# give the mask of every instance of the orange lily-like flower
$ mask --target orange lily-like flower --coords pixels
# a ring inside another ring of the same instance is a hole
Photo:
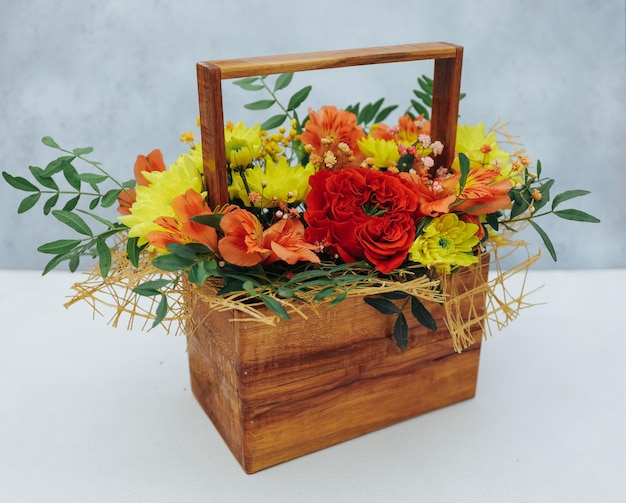
[[[238,266],[247,267],[253,266],[261,263],[268,264],[281,260],[289,264],[294,264],[300,260],[319,263],[320,259],[313,251],[316,247],[304,240],[304,225],[296,218],[281,219],[264,231],[259,221],[252,213],[240,208],[236,208],[222,217],[220,224],[224,236],[219,242],[218,248],[223,259],[227,262]]]
[[[341,164],[342,167],[353,166],[358,166],[362,156],[359,151],[357,141],[365,137],[365,133],[357,123],[357,115],[337,108],[333,106],[325,106],[315,112],[309,108],[309,119],[305,126],[305,130],[300,136],[301,142],[305,145],[311,145],[311,153],[323,159],[329,151],[339,158],[343,155],[338,144],[346,144],[355,158]]]
[[[142,155],[138,155],[134,166],[134,174],[138,185],[146,186],[150,184],[143,175],[143,172],[165,171],[166,169],[160,149],[155,149],[146,156]],[[125,215],[130,215],[130,209],[136,198],[136,193],[135,189],[126,189],[120,193],[118,200],[118,213]]]
[[[420,207],[420,212],[425,216],[435,217],[451,212],[451,206],[457,199],[458,185],[460,178],[460,174],[456,173],[442,177],[438,177],[433,180],[415,173],[407,172],[400,173],[401,178],[410,182],[415,186],[419,195]]]
[[[173,199],[172,206],[176,217],[159,217],[154,222],[162,227],[163,231],[149,232],[146,237],[151,245],[165,251],[167,244],[174,243],[184,244],[191,243],[198,243],[203,244],[213,251],[217,250],[218,246],[217,233],[215,229],[206,225],[190,220],[192,216],[209,215],[213,213],[201,195],[192,189],[188,189],[185,193]]]
[[[459,196],[459,202],[454,207],[455,211],[472,215],[486,215],[506,208],[511,202],[508,193],[512,187],[512,182],[508,179],[502,179],[499,171],[482,168],[471,168],[462,192]]]
[[[238,266],[249,267],[256,265],[260,263],[272,253],[263,246],[263,231],[262,226],[258,219],[251,213],[240,208],[237,208],[232,211],[223,215],[220,222],[220,226],[225,236],[219,240],[218,248],[219,252],[225,261]]]
[[[424,120],[422,114],[414,119],[408,115],[403,115],[398,120],[397,126],[392,128],[383,123],[377,124],[373,126],[370,132],[370,137],[389,140],[392,139],[407,146],[411,145],[418,141],[419,135],[423,134],[430,135],[430,120]]]
[[[290,218],[286,219],[282,219],[271,226],[263,234],[263,246],[271,250],[271,254],[263,261],[266,265],[281,260],[291,265],[299,261],[307,261],[313,263],[319,263],[321,259],[313,252],[316,246],[304,240],[304,226],[298,218]]]

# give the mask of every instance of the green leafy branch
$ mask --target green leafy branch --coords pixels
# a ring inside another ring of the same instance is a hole
[[[408,324],[403,311],[410,300],[412,314],[418,322],[428,329],[435,331],[437,328],[435,320],[427,309],[418,298],[405,292],[399,291],[394,291],[381,294],[380,296],[370,297],[365,297],[364,301],[376,309],[383,314],[396,316],[393,335],[398,348],[403,351],[407,348],[409,340],[408,337]],[[400,307],[393,300],[402,300],[404,301]]]
[[[15,176],[3,171],[2,175],[5,181],[14,188],[29,193],[20,203],[17,210],[19,214],[32,210],[44,196],[48,196],[43,205],[43,215],[51,215],[84,237],[77,239],[63,239],[43,244],[37,250],[41,252],[54,255],[42,271],[44,275],[65,260],[69,260],[69,269],[73,272],[77,269],[82,256],[98,256],[102,276],[107,277],[111,264],[111,251],[105,241],[127,227],[120,224],[112,222],[91,212],[99,206],[105,208],[113,206],[122,192],[134,187],[135,180],[121,183],[101,168],[100,163],[84,157],[93,151],[92,147],[85,147],[69,150],[61,148],[51,137],[47,136],[42,139],[42,143],[65,154],[54,159],[44,168],[33,166],[28,167],[34,181],[21,176]],[[79,213],[90,217],[105,226],[105,231],[95,233]],[[98,172],[79,172],[73,164],[78,159],[95,168]],[[79,201],[89,197],[88,210],[78,208]],[[112,182],[116,187],[108,190],[103,188],[104,184]],[[65,202],[61,209],[55,209],[63,198]],[[84,190],[86,184],[90,190]]]
[[[424,119],[431,120],[432,101],[434,80],[426,75],[423,75],[417,79],[419,89],[414,89],[413,92],[416,98],[410,100],[411,104],[404,113],[410,115],[413,119],[417,116],[422,115]],[[460,93],[460,99],[462,99],[467,95],[464,93]]]
[[[284,73],[277,76],[272,88],[268,85],[266,76],[244,78],[232,82],[246,91],[259,91],[264,90],[271,95],[271,99],[264,99],[245,104],[244,108],[251,110],[265,110],[270,108],[275,105],[281,109],[282,113],[274,115],[261,124],[261,129],[268,130],[276,128],[284,124],[287,119],[291,120],[295,119],[300,129],[296,131],[301,134],[301,125],[296,110],[307,98],[312,88],[310,85],[303,87],[291,96],[285,107],[278,99],[276,93],[288,87],[293,78],[294,73]]]
[[[487,223],[498,232],[499,225],[503,225],[508,229],[514,231],[513,225],[519,222],[528,221],[541,238],[552,258],[556,263],[557,255],[554,246],[544,229],[535,222],[537,218],[552,214],[566,220],[591,223],[599,223],[600,219],[583,211],[574,208],[562,209],[557,209],[563,202],[590,194],[587,190],[576,189],[564,191],[553,197],[549,211],[544,210],[551,198],[550,192],[555,180],[548,178],[541,178],[542,168],[541,162],[537,160],[536,174],[532,174],[526,167],[524,175],[524,183],[514,188],[509,192],[509,196],[512,201],[511,211],[506,219],[500,220],[503,215],[501,212],[487,216]]]
[[[357,124],[360,124],[365,127],[382,122],[395,110],[398,108],[398,105],[391,105],[381,109],[384,102],[384,98],[381,98],[373,103],[367,103],[362,109],[359,102],[354,105],[350,105],[345,108],[346,111],[353,113],[357,116]]]

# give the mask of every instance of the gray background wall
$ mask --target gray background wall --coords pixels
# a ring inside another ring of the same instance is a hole
[[[433,41],[449,41],[465,46],[463,89],[469,96],[461,105],[462,123],[508,121],[510,131],[520,136],[533,160],[540,158],[546,170],[557,179],[556,191],[586,187],[594,194],[576,202],[578,207],[602,218],[602,224],[577,224],[555,219],[543,223],[560,255],[555,266],[546,253],[537,267],[588,268],[626,267],[626,211],[622,196],[626,187],[626,101],[625,6],[623,0],[522,1],[504,0],[382,2],[378,0],[254,1],[247,0],[113,1],[101,0],[0,0],[0,170],[26,175],[29,165],[45,166],[54,153],[39,142],[47,134],[68,148],[91,145],[96,149],[92,157],[121,179],[131,178],[135,156],[160,147],[170,163],[185,147],[177,141],[181,131],[194,130],[197,113],[195,63],[201,60]],[[406,103],[418,74],[431,71],[431,67],[392,65],[344,73],[299,75],[297,84],[313,83],[310,106],[332,103],[339,106],[386,96],[389,103]],[[15,210],[24,194],[11,189],[2,181],[0,185],[0,268],[41,268],[49,258],[34,251],[39,244],[70,235],[68,228],[42,215],[41,208],[18,217]],[[259,120],[259,116],[243,110],[241,105],[256,98],[226,83],[225,112],[231,119]],[[541,244],[532,232],[524,234],[535,250]]]

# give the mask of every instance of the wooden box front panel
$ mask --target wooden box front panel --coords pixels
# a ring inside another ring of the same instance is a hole
[[[198,301],[194,307],[195,320],[206,319],[189,338],[189,353],[192,388],[196,397],[246,472],[251,473],[453,403],[475,396],[481,340],[480,326],[475,327],[475,344],[460,354],[455,353],[450,336],[443,321],[443,307],[433,303],[425,304],[439,324],[436,333],[425,329],[407,312],[410,339],[408,349],[400,353],[392,336],[395,317],[380,314],[358,296],[331,308],[324,308],[319,318],[312,312],[308,320],[295,318],[272,327],[252,322],[231,322],[238,312],[207,313],[204,303]],[[484,297],[474,300],[474,307],[484,311]],[[464,276],[458,275],[453,281],[462,282]]]

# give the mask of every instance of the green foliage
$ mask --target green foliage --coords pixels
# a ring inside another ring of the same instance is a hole
[[[384,102],[384,98],[380,98],[377,102],[366,104],[362,109],[360,106],[360,102],[354,105],[350,105],[345,108],[346,111],[353,113],[357,116],[357,123],[365,127],[382,122],[396,109],[398,108],[398,105],[392,105],[381,109]]]
[[[29,170],[32,180],[2,172],[3,178],[12,188],[29,193],[19,204],[17,212],[21,214],[33,209],[40,201],[44,199],[43,210],[44,215],[50,215],[80,235],[80,239],[62,239],[43,244],[37,249],[41,252],[55,255],[45,267],[43,273],[45,274],[63,262],[68,261],[69,269],[74,272],[78,267],[82,256],[97,256],[101,274],[106,277],[111,267],[111,250],[106,240],[126,227],[118,223],[111,222],[102,217],[91,212],[98,207],[107,208],[115,205],[121,192],[136,185],[133,180],[121,183],[100,168],[100,164],[85,157],[93,151],[92,147],[84,147],[68,150],[61,147],[48,135],[42,139],[43,144],[62,153],[44,168],[29,165]],[[78,160],[96,169],[99,173],[87,172],[79,172],[74,165]],[[87,216],[104,226],[104,230],[95,230],[79,213]],[[88,198],[87,211],[78,206]],[[83,185],[89,186],[88,190],[83,189]]]
[[[381,313],[387,315],[395,315],[396,319],[394,325],[394,339],[399,349],[404,352],[408,345],[408,325],[403,310],[409,300],[411,303],[411,311],[416,320],[425,327],[433,331],[437,329],[435,321],[430,313],[418,298],[405,292],[399,291],[391,291],[393,292],[384,293],[379,296],[365,297],[364,301]],[[393,300],[404,300],[403,304],[399,307]]]
[[[244,108],[251,110],[266,110],[276,106],[283,111],[274,115],[265,120],[261,125],[261,129],[265,130],[269,130],[277,128],[283,125],[285,121],[295,119],[299,126],[298,134],[302,132],[296,109],[308,98],[313,86],[306,86],[300,89],[289,97],[286,108],[279,100],[276,93],[285,89],[291,84],[294,73],[284,73],[277,76],[272,87],[267,82],[267,76],[251,77],[241,79],[233,81],[234,84],[247,91],[257,92],[258,91],[266,91],[271,97],[271,99],[261,99],[244,105]]]
[[[541,162],[537,160],[536,174],[532,174],[526,167],[524,174],[523,182],[509,191],[508,195],[512,202],[511,209],[507,218],[503,220],[503,212],[498,212],[486,216],[486,223],[497,232],[500,225],[504,225],[507,229],[514,231],[513,222],[528,221],[533,229],[538,233],[553,260],[557,262],[557,254],[554,246],[547,233],[535,220],[541,217],[551,214],[563,219],[581,222],[594,223],[601,222],[598,218],[578,209],[557,209],[563,202],[591,194],[586,190],[577,189],[564,191],[553,197],[550,210],[541,212],[551,200],[551,190],[555,182],[549,178],[541,178],[542,168]]]

